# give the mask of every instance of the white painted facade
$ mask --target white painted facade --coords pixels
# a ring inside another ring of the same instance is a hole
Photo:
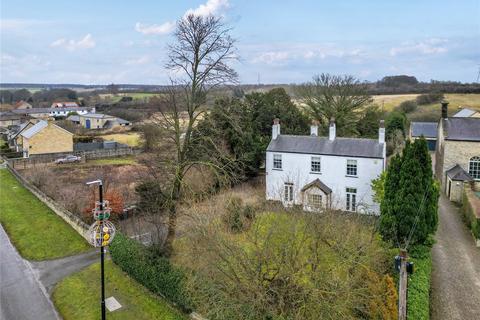
[[[385,143],[383,143],[383,158],[375,158],[347,156],[340,156],[328,154],[314,154],[268,151],[266,153],[266,199],[280,201],[286,206],[297,205],[302,205],[305,211],[316,211],[314,207],[310,206],[310,202],[314,201],[318,202],[321,196],[321,207],[327,207],[347,211],[355,211],[365,213],[380,214],[379,204],[373,201],[373,192],[371,186],[372,180],[378,178],[385,168]],[[319,187],[314,186],[305,190],[301,190],[307,185],[318,179],[332,191],[323,192]],[[356,161],[356,175],[347,175],[347,163],[350,159],[350,165]],[[312,156],[315,163],[320,159],[320,172],[312,172]],[[277,122],[273,129],[273,137],[280,135],[280,126]],[[330,130],[329,140],[333,141],[335,137],[335,124]],[[384,128],[381,128],[379,140],[384,139]],[[281,168],[278,168],[278,161],[281,157]],[[274,168],[274,156],[276,160],[276,168]],[[316,131],[312,127],[312,136]],[[320,195],[312,198],[312,194]],[[292,197],[288,194],[292,190]]]

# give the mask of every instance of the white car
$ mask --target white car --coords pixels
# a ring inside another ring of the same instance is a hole
[[[56,164],[73,163],[80,162],[82,157],[73,155],[69,155],[63,158],[56,159],[54,162]]]

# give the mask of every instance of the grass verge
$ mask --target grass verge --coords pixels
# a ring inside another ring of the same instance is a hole
[[[414,264],[414,273],[409,276],[407,306],[407,315],[409,319],[424,320],[430,319],[429,312],[430,290],[432,264],[430,247],[423,246],[419,246],[412,249],[410,255],[410,259]]]
[[[89,245],[80,235],[58,216],[19,183],[11,173],[6,169],[0,169],[0,222],[5,229],[10,239],[22,256],[27,259],[36,260],[40,260],[53,259],[80,253],[90,249]]]
[[[122,308],[112,312],[107,312],[108,319],[121,319],[126,320],[133,319],[137,320],[146,319],[178,320],[187,318],[172,307],[167,302],[151,293],[145,288],[132,279],[111,261],[106,261],[106,297],[114,296],[118,302],[122,305]],[[100,286],[99,276],[100,272],[100,264],[96,263],[80,272],[66,278],[56,285],[53,294],[53,301],[64,320],[73,320],[80,319],[84,320],[100,318],[100,306],[99,302]]]
[[[137,132],[129,132],[125,133],[118,133],[102,135],[100,137],[108,141],[115,141],[119,143],[125,144],[131,147],[136,147],[140,145],[142,140],[141,135]]]
[[[133,165],[137,164],[135,157],[127,156],[129,157],[113,158],[106,158],[89,160],[87,161],[87,165]]]

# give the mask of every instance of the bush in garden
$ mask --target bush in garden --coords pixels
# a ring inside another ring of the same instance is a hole
[[[185,312],[190,312],[192,308],[190,301],[187,296],[184,287],[185,276],[182,270],[172,265],[168,259],[153,253],[139,243],[129,238],[118,232],[109,248],[112,259],[121,269],[147,288],[154,293],[162,296]]]

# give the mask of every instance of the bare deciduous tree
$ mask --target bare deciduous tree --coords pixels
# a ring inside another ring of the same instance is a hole
[[[372,102],[371,96],[368,93],[366,85],[362,83],[357,79],[352,76],[347,75],[343,76],[327,74],[322,74],[313,77],[313,81],[301,85],[296,88],[296,94],[308,108],[312,117],[320,121],[324,129],[328,128],[328,124],[331,118],[335,118],[338,135],[356,135],[356,123],[359,117],[361,109]]]
[[[172,251],[172,243],[175,237],[178,204],[186,187],[185,178],[191,168],[200,167],[209,168],[219,182],[231,172],[230,161],[220,146],[206,136],[195,134],[196,125],[206,111],[205,103],[209,92],[219,86],[237,81],[237,73],[229,66],[229,62],[236,59],[235,41],[229,35],[230,29],[223,24],[220,18],[212,16],[206,16],[188,15],[179,21],[174,35],[176,41],[168,47],[169,52],[166,66],[174,75],[170,89],[159,104],[160,116],[156,117],[154,122],[162,128],[162,137],[171,143],[165,147],[170,152],[161,152],[164,156],[170,154],[169,158],[163,157],[162,164],[168,167],[170,182],[165,191],[167,200],[165,209],[168,213],[168,229],[163,251],[169,255]],[[213,153],[211,148],[202,148],[207,144],[215,147]]]

